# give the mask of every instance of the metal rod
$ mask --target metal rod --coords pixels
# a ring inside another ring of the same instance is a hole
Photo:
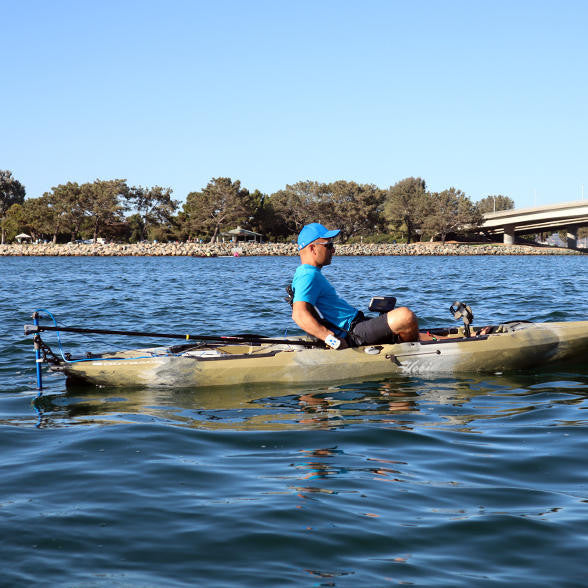
[[[253,343],[287,344],[308,347],[323,347],[322,341],[309,341],[286,339],[274,339],[256,335],[244,336],[201,335],[170,333],[163,333],[136,331],[110,330],[104,329],[92,329],[73,327],[49,326],[38,325],[38,319],[35,319],[35,325],[25,325],[25,334],[39,333],[43,331],[55,331],[79,333],[136,336],[160,338],[168,338],[198,341],[214,341],[218,342]]]

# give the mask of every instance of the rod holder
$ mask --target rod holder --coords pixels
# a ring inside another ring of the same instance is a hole
[[[41,365],[42,361],[41,350],[41,339],[37,328],[37,334],[34,335],[33,341],[35,352],[36,365],[37,385],[38,390],[43,390],[42,379],[42,374]],[[34,322],[34,326],[38,328],[39,322],[39,316],[38,312],[34,312],[32,316]],[[25,330],[26,333],[26,327]]]
[[[473,322],[473,312],[468,304],[457,301],[450,307],[450,312],[456,320],[463,319],[464,327],[464,334],[467,339],[471,336],[470,324]]]

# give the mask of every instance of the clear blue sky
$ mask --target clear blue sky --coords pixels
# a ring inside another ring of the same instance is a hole
[[[191,191],[202,189],[212,177],[225,176],[240,180],[244,187],[270,193],[301,180],[332,181],[342,179],[387,187],[408,176],[421,176],[435,192],[455,185],[475,201],[491,193],[510,196],[518,207],[579,200],[582,186],[588,199],[588,2],[583,0],[531,1],[323,1],[71,0],[0,0],[3,83],[0,93],[0,169],[9,169],[25,185],[28,197],[36,197],[61,182],[124,178],[132,185],[171,187],[180,201]]]

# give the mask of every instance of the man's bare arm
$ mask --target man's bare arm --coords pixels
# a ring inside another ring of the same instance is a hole
[[[314,308],[310,303],[302,301],[295,301],[293,305],[292,317],[298,326],[310,335],[314,336],[323,341],[330,335],[334,335],[334,333],[319,322],[318,317]]]

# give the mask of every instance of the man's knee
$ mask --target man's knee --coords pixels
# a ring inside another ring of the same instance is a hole
[[[418,322],[416,316],[413,311],[406,307],[400,307],[388,312],[387,316],[389,325],[393,332],[397,332],[398,330],[402,330],[413,327],[418,326]]]
[[[406,307],[400,307],[389,312],[387,316],[390,329],[398,336],[400,341],[417,341],[419,336],[418,331],[418,321],[416,316],[413,311]]]

